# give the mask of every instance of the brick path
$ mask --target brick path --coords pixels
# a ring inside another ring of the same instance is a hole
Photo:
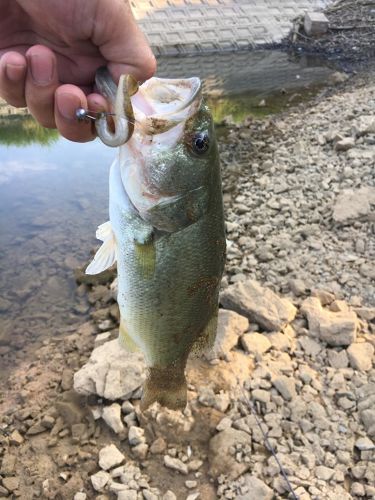
[[[292,19],[306,11],[319,9],[330,3],[330,0],[131,0],[131,5],[135,16],[139,24],[148,37],[150,44],[156,54],[168,54],[195,53],[207,51],[218,51],[250,48],[279,43],[288,33],[292,26]]]

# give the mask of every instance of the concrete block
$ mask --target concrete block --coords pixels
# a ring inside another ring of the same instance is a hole
[[[314,12],[310,12],[305,14],[304,21],[304,30],[308,36],[318,36],[324,34],[328,31],[329,23],[328,19],[324,13]]]

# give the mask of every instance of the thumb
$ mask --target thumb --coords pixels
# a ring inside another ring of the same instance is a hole
[[[138,81],[142,82],[152,77],[156,70],[156,61],[154,56],[145,36],[138,26],[134,18],[128,0],[111,0],[109,1],[99,1],[93,37],[93,42],[98,46],[101,53],[108,62],[107,66],[116,82],[117,82],[121,74],[130,74]]]

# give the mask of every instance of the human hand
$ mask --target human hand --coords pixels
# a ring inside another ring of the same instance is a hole
[[[0,0],[0,96],[15,107],[28,107],[32,115],[45,127],[58,129],[61,134],[68,139],[79,142],[91,141],[96,135],[92,123],[76,121],[75,110],[81,108],[97,111],[108,111],[108,105],[102,96],[93,92],[95,72],[98,67],[106,65],[117,82],[122,73],[132,74],[139,82],[149,78],[155,73],[156,63],[147,41],[134,20],[127,0]]]

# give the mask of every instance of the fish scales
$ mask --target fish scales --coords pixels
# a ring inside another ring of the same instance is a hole
[[[153,107],[152,121],[146,113],[137,119],[136,100],[134,106],[136,122],[132,136],[122,147],[110,171],[110,234],[102,245],[110,240],[115,246],[118,274],[118,301],[121,315],[120,342],[128,350],[142,350],[149,368],[149,373],[144,389],[142,407],[146,408],[155,401],[171,408],[183,408],[186,404],[186,382],[184,373],[188,356],[193,351],[199,353],[212,344],[216,331],[219,288],[225,260],[225,237],[219,159],[211,116],[200,95],[200,83],[198,79],[185,79],[182,85],[175,85],[176,80],[151,79],[152,98],[147,103],[147,87],[143,94],[147,106]],[[178,108],[165,113],[162,107],[168,106],[168,89]],[[161,119],[157,123],[164,122],[164,128],[156,131],[149,123],[155,123],[155,107]],[[157,86],[162,90],[162,104],[157,102]],[[180,89],[184,89],[185,95],[181,96]]]

